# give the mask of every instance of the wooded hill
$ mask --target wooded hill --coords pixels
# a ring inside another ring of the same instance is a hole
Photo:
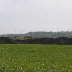
[[[24,34],[8,34],[0,35],[0,44],[68,44],[72,45],[72,32],[67,32],[69,31],[65,32],[31,32]]]
[[[31,32],[24,34],[6,34],[0,35],[0,37],[8,37],[12,39],[18,39],[23,40],[29,38],[53,38],[66,37],[71,38],[72,36],[72,30],[71,32],[67,31],[65,32],[61,31],[63,32]]]

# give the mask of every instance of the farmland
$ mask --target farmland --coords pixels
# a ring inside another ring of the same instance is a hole
[[[55,45],[39,44],[0,44],[0,72],[72,72],[72,45]]]

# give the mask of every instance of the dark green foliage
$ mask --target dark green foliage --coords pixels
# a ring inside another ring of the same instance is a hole
[[[63,44],[68,45],[72,45],[72,38],[62,37],[58,37],[60,38],[38,38],[32,39],[20,40],[16,40],[18,43],[23,44],[58,44],[65,45]]]
[[[37,38],[31,39],[33,38],[27,38],[23,40],[18,39],[14,40],[15,39],[11,39],[8,37],[0,37],[0,44],[58,44],[65,45],[63,44],[68,45],[72,45],[72,38],[63,37],[55,38]]]
[[[17,42],[15,40],[11,39],[8,37],[0,37],[0,44],[17,44]]]

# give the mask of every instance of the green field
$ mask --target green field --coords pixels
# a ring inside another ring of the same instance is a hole
[[[33,45],[31,44],[12,44],[14,45],[10,44],[1,44],[0,47],[0,72],[72,72],[72,45],[43,45],[39,44],[41,45],[37,44],[38,45],[34,44]]]

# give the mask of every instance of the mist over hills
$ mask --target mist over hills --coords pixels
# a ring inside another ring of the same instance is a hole
[[[14,39],[23,39],[28,37],[33,38],[52,38],[65,37],[70,37],[68,38],[72,37],[72,31],[68,32],[70,31],[62,32],[64,31],[60,32],[31,32],[23,34],[6,34],[0,35],[0,37],[8,37]]]

